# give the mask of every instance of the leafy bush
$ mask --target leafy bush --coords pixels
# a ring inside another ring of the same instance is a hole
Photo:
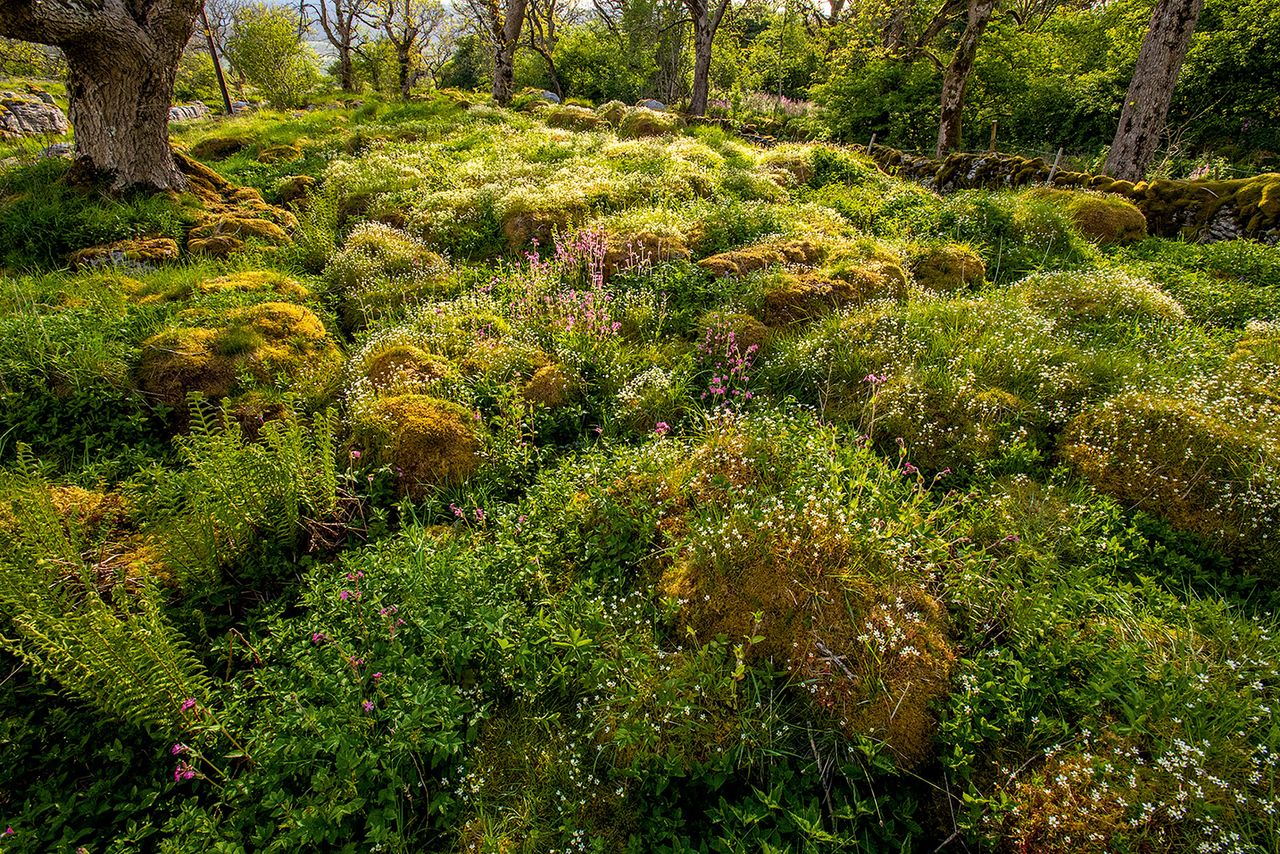
[[[319,59],[313,50],[300,39],[295,18],[286,10],[261,4],[246,6],[237,10],[225,48],[228,61],[276,107],[301,107],[320,84]]]

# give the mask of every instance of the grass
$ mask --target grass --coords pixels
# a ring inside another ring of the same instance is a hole
[[[222,176],[290,206],[290,242],[121,269],[67,270],[68,253],[123,238],[163,233],[182,246],[209,199],[113,199],[70,186],[59,162],[15,163],[0,170],[0,465],[0,646],[14,676],[0,682],[0,816],[6,852],[69,848],[454,851],[847,850],[1275,850],[1277,806],[1275,525],[1280,516],[1280,251],[1248,242],[1203,246],[1081,229],[1080,200],[1036,193],[964,192],[943,198],[882,173],[857,153],[819,144],[759,150],[716,128],[675,129],[634,116],[620,139],[621,111],[509,112],[443,95],[424,102],[242,116],[183,125],[178,140]]]

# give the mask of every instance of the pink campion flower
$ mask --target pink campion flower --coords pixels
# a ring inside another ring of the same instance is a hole
[[[909,462],[905,462],[903,468],[904,474],[911,475],[918,473],[918,469],[914,465]]]
[[[373,679],[376,681],[380,681],[383,677],[383,672],[375,672],[373,675]]]
[[[184,753],[188,750],[187,746],[181,743],[175,743],[171,748],[171,754],[176,756]]]
[[[318,645],[326,640],[327,640],[327,636],[321,632],[313,632],[311,637],[311,641],[314,645]]]
[[[350,458],[355,461],[361,460],[361,452],[358,450],[352,450],[350,453]]]
[[[344,589],[339,594],[339,599],[342,601],[348,601],[352,593],[348,590]]]
[[[362,704],[363,710],[367,713],[371,713],[374,709],[374,703],[370,700],[365,700]]]
[[[184,700],[180,706],[180,711],[184,713],[193,709],[196,707],[197,703],[194,698],[189,697]]]
[[[656,424],[654,432],[659,436],[666,436],[671,430],[670,426],[667,422],[661,421]]]
[[[881,385],[887,381],[887,375],[881,374],[869,373],[862,381],[875,386]]]
[[[184,761],[178,764],[175,768],[173,776],[175,782],[183,782],[192,780],[196,775],[195,769]]]
[[[7,826],[3,834],[6,837],[15,835],[15,829],[11,826]]]

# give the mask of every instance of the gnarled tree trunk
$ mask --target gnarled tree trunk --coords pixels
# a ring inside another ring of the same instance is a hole
[[[93,53],[67,52],[69,117],[74,128],[77,160],[110,177],[112,186],[121,189],[140,186],[167,189],[182,187],[185,181],[175,162],[169,145],[168,120],[178,57],[151,60],[130,51],[118,53],[100,50]]]
[[[62,48],[69,68],[68,90],[71,121],[75,129],[77,158],[88,167],[109,177],[112,188],[182,189],[186,183],[173,158],[168,139],[168,116],[178,61],[192,33],[202,0],[15,0],[0,1],[0,35]]]
[[[960,147],[962,134],[962,117],[967,80],[972,69],[980,39],[994,12],[995,0],[971,0],[968,10],[967,24],[944,76],[940,106],[940,121],[936,157],[941,159],[950,151]]]
[[[729,0],[722,0],[713,8],[711,4],[712,0],[684,0],[692,20],[695,59],[693,83],[688,114],[701,117],[706,112],[709,96],[709,77],[714,37],[729,4]]]
[[[1149,30],[1142,45],[1133,77],[1124,102],[1117,132],[1104,167],[1106,173],[1116,178],[1137,181],[1143,178],[1157,147],[1164,127],[1176,82],[1203,5],[1203,0],[1159,0],[1154,10]]]
[[[508,104],[513,97],[514,59],[526,13],[528,0],[506,0],[505,14],[498,15],[497,0],[493,0],[491,25],[494,48],[494,65],[492,95],[495,101],[502,105]]]

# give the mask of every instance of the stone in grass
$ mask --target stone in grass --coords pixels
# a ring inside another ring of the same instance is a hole
[[[0,92],[0,137],[54,136],[67,133],[70,128],[66,117],[47,92],[36,92],[25,94],[10,92]]]
[[[177,260],[179,255],[178,244],[171,238],[160,236],[136,237],[74,251],[68,258],[73,269],[88,269],[102,267],[123,267],[145,269]]]

